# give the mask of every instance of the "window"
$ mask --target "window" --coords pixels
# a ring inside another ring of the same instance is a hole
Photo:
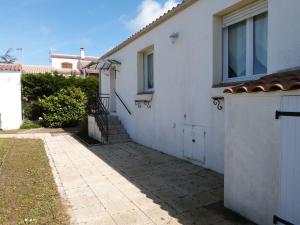
[[[153,92],[154,88],[154,63],[155,57],[154,50],[154,46],[152,45],[138,52],[138,65],[137,63],[138,69],[138,78],[137,76],[138,84],[138,93],[142,93]]]
[[[61,64],[61,68],[66,69],[73,69],[73,64],[72,63],[64,62],[62,63]]]
[[[268,20],[267,5],[266,1],[260,1],[257,3],[249,6],[243,9],[226,16],[223,19],[223,81],[236,81],[253,79],[267,73],[267,64],[268,24]]]
[[[151,90],[154,88],[154,56],[153,52],[148,53],[144,54],[144,91]]]

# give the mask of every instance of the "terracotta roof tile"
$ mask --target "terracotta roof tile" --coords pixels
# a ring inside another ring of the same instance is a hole
[[[38,74],[51,73],[53,72],[53,68],[50,66],[45,66],[29,65],[23,65],[22,68],[22,73],[29,74]]]
[[[247,93],[262,92],[283,91],[288,91],[293,90],[300,89],[300,68],[299,70],[295,70],[291,71],[276,73],[269,75],[263,77],[258,80],[250,81],[248,81],[240,85],[234,86],[230,88],[225,89],[223,93],[229,93],[233,94],[240,93]]]
[[[0,71],[13,71],[20,72],[22,68],[23,67],[19,64],[12,64],[0,63]]]
[[[56,69],[50,66],[46,66],[32,65],[22,65],[22,73],[27,74],[39,74],[52,73],[56,72],[60,74],[74,74],[79,75],[81,74],[79,70],[65,69]]]

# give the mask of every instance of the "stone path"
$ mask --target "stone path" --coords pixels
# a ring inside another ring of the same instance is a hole
[[[168,224],[172,225],[179,224],[188,225],[192,224],[207,225],[219,224],[226,225],[251,224],[222,207],[223,191],[223,176],[183,161],[160,153],[134,143],[128,143],[94,147],[88,149],[71,136],[67,134],[19,134],[17,135],[0,135],[0,137],[37,138],[43,138],[53,172],[59,191],[70,207],[68,209],[72,219],[71,224],[112,225],[159,225]]]

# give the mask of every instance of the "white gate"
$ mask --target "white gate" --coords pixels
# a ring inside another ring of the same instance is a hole
[[[281,136],[282,140],[281,159],[281,180],[280,203],[280,211],[279,213],[281,218],[291,223],[296,225],[300,224],[300,117],[298,117],[296,112],[300,112],[300,96],[283,96],[281,103],[281,110],[283,113],[280,118],[281,122]]]
[[[205,131],[203,127],[199,126],[184,125],[184,157],[191,160],[199,162],[203,164],[205,163]]]

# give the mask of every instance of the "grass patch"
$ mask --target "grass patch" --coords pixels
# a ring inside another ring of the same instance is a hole
[[[19,225],[30,224],[43,224],[56,225],[69,224],[69,218],[66,213],[65,207],[62,203],[55,184],[44,148],[42,140],[16,139],[0,139],[0,162],[4,162],[0,168],[0,224],[15,224]]]
[[[34,129],[42,127],[40,125],[29,120],[25,119],[22,124],[20,128],[21,129]]]

